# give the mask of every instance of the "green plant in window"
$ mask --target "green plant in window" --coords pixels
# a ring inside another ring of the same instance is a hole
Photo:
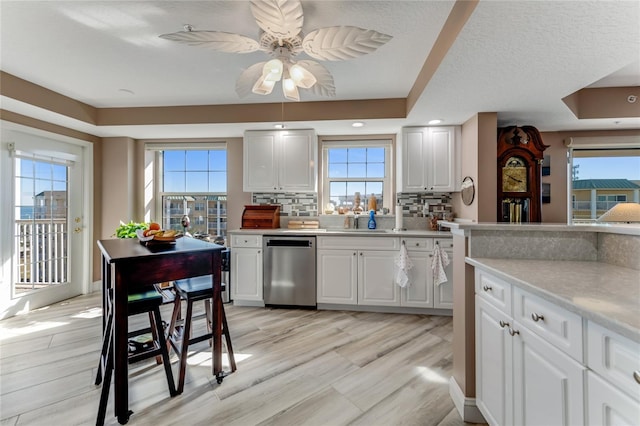
[[[131,221],[127,223],[120,221],[120,225],[116,228],[114,236],[118,238],[136,238],[136,230],[141,229],[143,230],[148,228],[149,224],[145,222],[135,222]]]

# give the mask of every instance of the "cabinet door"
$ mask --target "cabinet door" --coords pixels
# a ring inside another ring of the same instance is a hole
[[[512,350],[513,340],[508,331],[512,322],[511,318],[491,305],[480,297],[475,295],[476,307],[476,405],[490,425],[513,425],[512,396]]]
[[[291,131],[281,135],[280,147],[279,176],[278,191],[298,192],[309,191],[315,192],[317,189],[316,169],[317,145],[316,137],[314,131]]]
[[[513,424],[522,425],[584,425],[584,378],[585,367],[557,349],[516,321],[512,329],[519,331],[513,338],[513,377],[514,389],[513,394],[514,420]]]
[[[428,134],[424,128],[416,128],[414,129],[405,129],[403,132],[402,161],[402,183],[400,192],[409,192],[413,191],[422,192],[427,189],[425,166],[425,161],[427,157],[426,151],[428,147],[426,139]]]
[[[231,291],[234,300],[246,300],[263,301],[263,268],[262,249],[252,248],[234,248],[231,252]]]
[[[400,288],[395,282],[395,259],[398,253],[397,251],[360,251],[358,256],[359,260],[358,273],[358,304],[363,305],[396,306],[400,306]]]
[[[401,290],[401,306],[412,307],[429,308],[433,307],[433,282],[431,270],[431,266],[432,254],[424,251],[416,251],[408,250],[409,256],[414,266],[409,271],[410,282],[409,286]]]
[[[277,170],[278,166],[277,162],[278,134],[275,132],[246,132],[243,141],[243,191],[248,192],[271,192],[277,190]]]
[[[455,132],[453,127],[438,127],[429,129],[429,159],[425,164],[428,174],[427,184],[428,190],[438,192],[455,191]]]
[[[633,399],[591,371],[587,372],[587,411],[588,425],[593,426],[632,425],[636,425],[640,423],[640,402]]]
[[[357,294],[357,250],[335,250],[321,249],[317,251],[317,303],[347,304],[356,305],[358,301]]]
[[[453,309],[453,251],[446,251],[449,257],[450,263],[445,269],[445,273],[447,277],[447,281],[437,285],[434,282],[433,289],[434,294],[433,307],[441,309]]]

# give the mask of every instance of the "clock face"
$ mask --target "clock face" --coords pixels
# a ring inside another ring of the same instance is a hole
[[[507,160],[502,170],[502,188],[503,192],[526,192],[528,187],[527,182],[527,169],[523,160],[517,157],[512,157]]]

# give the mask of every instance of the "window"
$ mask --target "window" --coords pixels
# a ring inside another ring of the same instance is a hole
[[[361,199],[360,206],[365,212],[367,208],[367,200],[372,194],[376,197],[378,209],[390,208],[392,204],[391,181],[391,162],[392,140],[387,139],[383,140],[349,141],[322,141],[323,163],[323,207],[331,202],[337,211],[341,208],[351,210],[354,206],[356,193],[360,194]]]
[[[158,199],[160,200],[161,222],[164,229],[183,230],[182,218],[187,215],[190,221],[189,232],[196,237],[207,237],[226,236],[227,164],[227,154],[225,145],[221,144],[214,149],[170,149],[166,148],[157,152],[157,158],[159,182]]]
[[[594,221],[612,207],[621,202],[640,202],[640,149],[573,149],[572,154],[571,189],[571,208],[570,217],[572,222],[589,222]]]

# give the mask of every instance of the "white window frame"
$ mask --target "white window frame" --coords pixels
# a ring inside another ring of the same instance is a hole
[[[395,136],[384,135],[379,137],[364,137],[357,139],[320,137],[320,143],[322,167],[321,168],[322,172],[321,203],[319,207],[319,214],[323,214],[325,207],[330,201],[330,182],[335,179],[330,179],[328,175],[328,150],[331,148],[366,148],[370,147],[375,148],[385,147],[385,153],[384,160],[385,162],[383,184],[383,203],[382,208],[387,208],[390,213],[395,200],[394,183],[394,168]],[[358,178],[341,178],[334,180],[347,181],[365,181],[368,179]],[[366,194],[362,194],[365,205],[366,207]]]
[[[224,193],[218,192],[191,192],[187,193],[177,192],[166,192],[162,191],[163,186],[163,159],[162,152],[170,150],[183,151],[197,151],[224,150],[228,153],[228,147],[226,142],[149,142],[145,144],[145,150],[153,152],[154,174],[153,180],[155,183],[153,186],[154,207],[157,218],[146,218],[146,220],[162,220],[163,210],[162,196],[181,196],[185,195],[200,196],[223,196],[228,197],[228,160],[226,169],[227,175],[227,189]],[[225,209],[228,210],[228,203]],[[145,181],[145,186],[149,183]]]

